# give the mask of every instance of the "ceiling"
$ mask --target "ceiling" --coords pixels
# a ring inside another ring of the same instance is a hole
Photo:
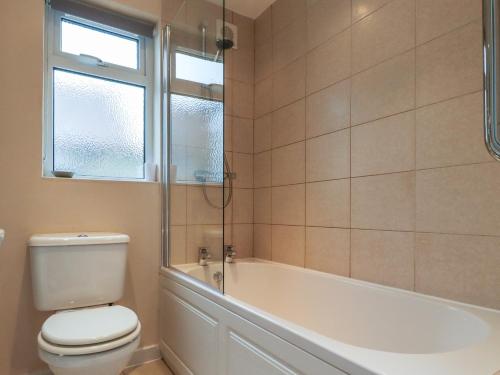
[[[226,8],[239,14],[249,17],[253,19],[257,18],[262,12],[272,4],[276,0],[225,0]],[[221,4],[221,0],[208,0],[217,4]]]

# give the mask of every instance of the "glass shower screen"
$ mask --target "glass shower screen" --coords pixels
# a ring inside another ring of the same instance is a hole
[[[164,181],[164,214],[163,265],[175,268],[197,279],[218,290],[223,291],[224,218],[232,193],[226,178],[229,164],[224,152],[224,55],[218,46],[217,39],[220,34],[219,26],[224,24],[224,13],[223,0],[217,5],[213,1],[187,0],[164,32],[163,74],[164,78],[163,115],[164,149],[163,153],[164,175],[169,177]]]

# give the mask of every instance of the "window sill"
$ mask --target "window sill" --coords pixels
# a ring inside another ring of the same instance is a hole
[[[82,177],[80,176],[69,178],[51,176],[47,176],[43,175],[42,179],[54,181],[76,181],[95,182],[100,183],[104,182],[123,183],[132,183],[155,184],[161,183],[158,181],[142,179],[129,179],[125,178],[121,179],[117,178],[112,178]]]

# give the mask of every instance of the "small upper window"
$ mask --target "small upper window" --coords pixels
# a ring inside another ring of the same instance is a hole
[[[61,51],[77,55],[98,56],[102,61],[134,69],[138,69],[139,43],[138,39],[136,39],[98,29],[94,27],[90,27],[83,24],[63,19],[61,23]]]
[[[209,59],[177,51],[175,54],[175,60],[176,78],[203,84],[208,85],[214,84],[223,85],[224,69],[223,63],[213,61]]]
[[[57,172],[73,172],[76,177],[92,178],[145,179],[148,159],[153,152],[148,152],[152,142],[148,142],[152,133],[152,83],[153,79],[152,56],[152,39],[120,29],[48,7],[47,14],[46,85],[44,155],[44,175],[50,176]]]

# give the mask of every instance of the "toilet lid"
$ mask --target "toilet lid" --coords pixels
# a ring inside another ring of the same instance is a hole
[[[64,311],[54,314],[46,320],[42,327],[41,333],[44,339],[54,344],[72,346],[94,344],[112,340],[126,335],[136,329],[138,322],[138,318],[134,311],[122,306],[117,305],[82,309]]]

